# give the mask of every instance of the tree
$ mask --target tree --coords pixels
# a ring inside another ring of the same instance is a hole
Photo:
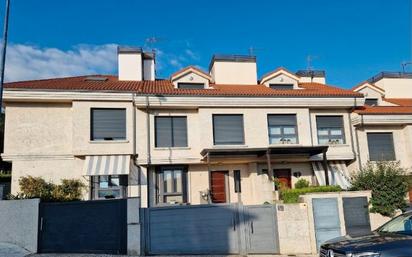
[[[371,190],[372,193],[370,201],[372,207],[369,211],[391,217],[394,216],[397,210],[405,210],[407,207],[406,195],[409,189],[409,181],[406,176],[407,170],[401,167],[399,162],[382,161],[373,163],[369,162],[356,173],[351,176],[351,184],[352,182],[351,190]]]

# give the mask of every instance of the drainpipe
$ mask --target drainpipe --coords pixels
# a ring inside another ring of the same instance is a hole
[[[353,134],[352,127],[351,117],[351,114],[354,110],[355,109],[357,104],[356,97],[354,97],[354,102],[353,106],[350,111],[350,113],[348,117],[348,123],[350,127],[351,144],[352,152],[355,157],[355,159],[359,159],[359,149],[357,154],[356,152],[355,149]]]
[[[150,137],[151,133],[150,128],[150,112],[149,114],[150,106],[149,97],[150,96],[146,95],[146,121],[147,141],[147,168],[146,172],[147,176],[147,188],[148,186],[147,192],[147,196],[148,206],[150,202],[150,186],[149,184],[151,160],[151,141]]]
[[[138,174],[138,185],[139,185],[138,190],[138,194],[140,205],[141,203],[141,171],[136,159],[138,157],[137,150],[137,132],[136,121],[137,123],[136,114],[136,104],[134,99],[137,94],[136,93],[132,93],[132,97],[133,113],[133,165],[134,163],[135,167],[139,167]]]

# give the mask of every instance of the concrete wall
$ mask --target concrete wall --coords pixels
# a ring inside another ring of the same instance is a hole
[[[269,87],[271,83],[272,84],[292,84],[294,88],[294,89],[298,89],[298,81],[293,78],[292,78],[285,74],[280,74],[270,79],[265,81],[263,84]]]
[[[308,209],[307,204],[303,203],[297,204],[289,204],[277,205],[277,215],[278,229],[280,252],[282,254],[307,254],[311,253],[311,248],[310,239],[311,241],[310,232],[311,228],[309,224],[308,213]]]
[[[382,78],[382,79],[376,82],[375,81],[375,85],[385,90],[385,97],[390,98],[412,98],[412,90],[410,90],[412,82],[412,79],[404,78]]]
[[[29,199],[31,200],[0,201],[0,242],[6,242],[15,244],[33,253],[37,252],[37,248],[39,204],[40,203],[39,199]]]
[[[142,64],[142,53],[119,53],[118,56],[118,72],[119,80],[128,80],[141,81],[143,72],[142,69],[143,69]]]
[[[223,84],[246,85],[253,85],[257,84],[257,67],[256,62],[241,62],[219,61],[215,61],[211,69],[210,73],[216,84]]]

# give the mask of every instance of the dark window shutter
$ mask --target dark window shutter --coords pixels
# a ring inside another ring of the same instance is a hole
[[[187,147],[187,117],[155,117],[155,147]]]
[[[205,88],[205,84],[201,83],[178,83],[178,88],[181,89],[203,89]]]
[[[233,144],[244,144],[244,134],[243,119],[243,115],[222,115],[213,115],[214,142],[214,144],[218,145]]]
[[[122,140],[126,139],[126,109],[103,109],[91,108],[91,140]]]
[[[293,84],[269,84],[269,86],[271,89],[280,90],[293,90]]]
[[[296,115],[292,114],[274,114],[272,115],[268,115],[268,122],[269,126],[296,126]]]
[[[343,128],[343,117],[341,116],[317,116],[317,127],[320,128]]]
[[[368,146],[369,152],[369,159],[372,161],[389,161],[396,160],[394,147],[393,140],[393,134],[391,133],[367,133]]]
[[[158,147],[171,147],[172,145],[172,121],[170,117],[156,117],[155,120],[155,146]]]
[[[173,125],[172,123],[173,133],[173,146],[176,147],[186,147],[187,145],[187,121],[186,117],[173,117],[172,119]]]

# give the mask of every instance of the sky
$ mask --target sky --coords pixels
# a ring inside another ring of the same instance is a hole
[[[166,78],[178,70],[191,64],[207,70],[212,54],[249,54],[251,48],[257,57],[258,77],[281,66],[293,71],[309,68],[325,70],[328,84],[350,88],[382,71],[401,71],[401,62],[412,61],[412,0],[347,0],[343,1],[313,0],[264,1],[194,0],[167,1],[163,0],[140,1],[136,0],[75,0],[67,1],[45,0],[11,0],[8,45],[5,76],[7,81],[25,80],[91,74],[117,74],[116,45],[142,46],[148,49],[155,49],[157,54],[157,77]],[[4,14],[4,0],[0,2],[1,25]],[[156,38],[156,43],[148,43],[150,38]],[[412,72],[412,64],[407,69]]]

